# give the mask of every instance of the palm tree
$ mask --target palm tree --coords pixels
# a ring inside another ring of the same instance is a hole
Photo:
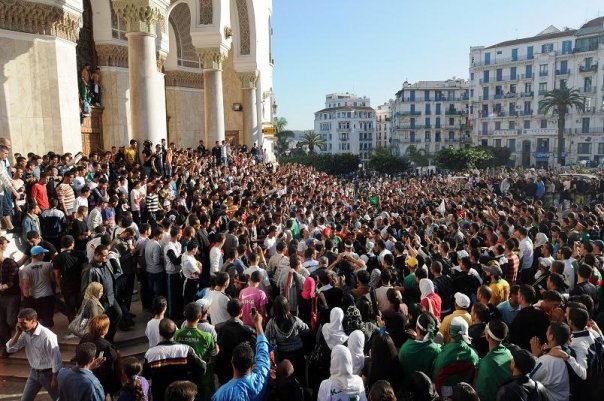
[[[315,146],[321,150],[325,150],[326,146],[326,142],[322,135],[318,134],[313,131],[308,131],[304,133],[302,140],[297,144],[300,146],[307,146],[311,154],[314,153]]]
[[[546,93],[544,98],[539,103],[539,110],[545,114],[551,110],[553,114],[557,114],[558,135],[557,142],[558,150],[557,154],[558,162],[561,165],[565,164],[562,159],[563,151],[564,133],[566,116],[570,108],[575,107],[578,111],[583,111],[585,107],[585,98],[581,96],[578,90],[564,87],[558,89],[554,89]]]
[[[289,148],[289,144],[292,138],[294,138],[295,134],[293,131],[287,130],[283,130],[281,131],[277,131],[277,138],[275,151],[276,151],[277,156],[282,156],[287,152]]]

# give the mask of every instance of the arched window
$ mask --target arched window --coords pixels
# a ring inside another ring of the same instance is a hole
[[[126,21],[122,18],[118,16],[112,8],[111,9],[112,33],[112,37],[116,39],[123,40],[127,40],[126,34],[127,30]]]

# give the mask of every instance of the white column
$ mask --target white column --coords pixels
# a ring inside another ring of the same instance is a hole
[[[243,135],[245,144],[250,147],[256,142],[259,146],[258,127],[257,105],[256,98],[256,84],[258,77],[258,73],[254,71],[252,72],[242,72],[237,74],[242,83],[242,94],[243,101],[242,105],[243,111]]]
[[[113,6],[117,14],[126,20],[128,27],[128,58],[129,80],[130,115],[132,131],[131,136],[141,142],[147,139],[156,144],[166,137],[165,104],[164,87],[161,83],[156,50],[156,27],[159,20],[164,18],[165,10],[162,5],[156,3],[152,0],[113,0]],[[163,122],[159,121],[162,114],[164,116]]]
[[[222,65],[228,55],[220,48],[204,48],[196,49],[203,65],[204,85],[204,102],[205,128],[206,142],[209,147],[213,147],[216,141],[222,142],[225,138],[224,102],[223,97],[222,72]]]

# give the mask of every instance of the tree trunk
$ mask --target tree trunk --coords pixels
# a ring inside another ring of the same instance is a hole
[[[558,144],[558,162],[561,166],[566,164],[566,160],[563,160],[564,147],[565,147],[564,141],[565,119],[565,110],[561,110],[559,107],[558,122],[557,120],[558,126],[558,136],[557,140]]]

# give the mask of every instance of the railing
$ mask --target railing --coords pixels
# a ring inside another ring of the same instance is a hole
[[[528,110],[530,111],[522,111],[518,113],[521,116],[531,116],[533,114],[533,110]]]
[[[521,93],[521,97],[532,97],[534,96],[534,92],[532,91],[530,92],[523,92]]]
[[[490,82],[490,78],[486,78],[488,79],[481,78],[480,80],[479,78],[479,83],[481,84],[485,83],[489,83]]]
[[[337,127],[337,132],[350,132],[351,128],[349,128],[339,127],[338,129]]]
[[[593,72],[597,71],[598,65],[596,62],[595,64],[589,65],[591,66],[581,65],[579,68],[580,73]]]
[[[481,66],[487,66],[501,64],[511,63],[521,61],[527,60],[529,59],[526,54],[521,56],[513,57],[498,57],[492,60],[490,60],[489,64],[484,64],[484,60],[480,60],[472,62],[472,66],[474,67]],[[529,58],[533,60],[534,57]]]
[[[556,70],[555,74],[558,75],[570,75],[571,70],[567,68],[566,70]]]
[[[540,77],[548,76],[549,75],[548,71],[540,71],[539,74]]]
[[[445,115],[464,115],[468,113],[466,111],[458,110],[450,110],[450,109],[445,111]]]
[[[397,112],[396,111],[395,116],[419,116],[421,115],[421,111],[402,111],[401,112]]]
[[[596,87],[594,86],[590,87],[587,87],[579,88],[579,92],[582,93],[595,93],[596,91]]]
[[[604,132],[604,127],[591,127],[587,129],[581,128],[566,128],[564,131],[565,134],[603,134]]]
[[[541,96],[545,95],[548,91],[546,90],[539,90],[538,93],[539,96]]]
[[[494,95],[494,99],[502,99],[504,96],[504,94],[502,93],[498,93]]]

